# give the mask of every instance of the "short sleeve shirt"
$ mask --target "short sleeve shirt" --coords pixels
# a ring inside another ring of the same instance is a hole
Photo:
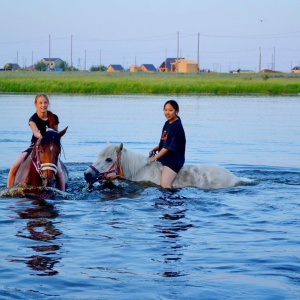
[[[169,150],[165,155],[158,159],[162,164],[168,166],[177,173],[183,165],[185,161],[185,153],[186,141],[184,129],[180,118],[171,124],[167,120],[165,123],[162,130],[162,134],[161,139],[159,145],[159,150],[165,148]]]
[[[30,117],[29,122],[34,122],[42,135],[46,133],[47,128],[50,128],[49,121],[47,120],[43,120],[35,113]],[[56,126],[57,125],[59,124],[59,120],[57,115],[53,114]],[[37,139],[34,135],[32,135],[31,142],[31,143],[35,143]]]

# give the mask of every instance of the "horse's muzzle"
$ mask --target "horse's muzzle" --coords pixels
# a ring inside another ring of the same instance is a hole
[[[43,172],[41,176],[42,181],[42,185],[45,187],[54,187],[55,185],[56,179],[55,172],[51,171],[52,170],[47,170]]]
[[[96,182],[97,180],[97,178],[93,176],[90,172],[84,172],[84,175],[85,181],[91,184]]]
[[[55,185],[55,181],[51,180],[50,182],[47,178],[43,178],[42,181],[42,185],[45,187],[54,187]]]

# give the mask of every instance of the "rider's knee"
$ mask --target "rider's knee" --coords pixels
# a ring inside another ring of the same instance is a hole
[[[168,189],[166,188],[171,188],[172,181],[171,183],[170,179],[169,181],[168,178],[163,178],[162,176],[160,183],[161,187],[165,188]]]

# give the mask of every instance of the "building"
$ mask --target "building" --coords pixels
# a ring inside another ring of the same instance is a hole
[[[50,66],[50,69],[54,69],[58,66],[59,66],[60,63],[63,62],[60,58],[42,58],[40,62],[45,64],[49,69]]]
[[[108,72],[123,72],[124,70],[124,68],[120,65],[118,65],[112,64],[108,66],[107,71]]]
[[[177,58],[171,58],[167,58],[166,60],[162,62],[162,63],[159,67],[159,72],[174,72],[177,70],[172,69],[172,65],[175,61],[176,63]],[[184,59],[182,58],[178,58],[179,59]]]
[[[157,72],[157,70],[153,64],[143,64],[139,67],[138,71],[143,72],[152,73]]]
[[[131,73],[132,72],[138,72],[138,66],[134,65],[131,65],[129,69]]]
[[[294,73],[300,73],[300,66],[294,66],[296,67],[292,68],[291,72]]]
[[[179,73],[189,73],[198,74],[199,70],[198,69],[198,63],[193,60],[179,59],[172,63],[171,62],[172,68],[170,69],[174,70]]]
[[[12,71],[10,70],[14,71],[19,70],[21,69],[19,65],[15,63],[6,63],[4,67],[4,70],[8,70]]]

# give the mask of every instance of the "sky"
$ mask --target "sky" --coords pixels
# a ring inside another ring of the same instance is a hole
[[[126,69],[131,65],[153,64],[157,69],[167,57],[180,57],[199,61],[199,68],[220,72],[241,69],[247,70],[272,69],[289,73],[291,68],[300,65],[300,0],[154,0],[150,1],[140,0],[12,0],[0,0],[0,69],[7,63],[17,63],[22,67],[29,66],[46,57],[60,58],[76,68],[87,70],[92,66],[120,64]]]

